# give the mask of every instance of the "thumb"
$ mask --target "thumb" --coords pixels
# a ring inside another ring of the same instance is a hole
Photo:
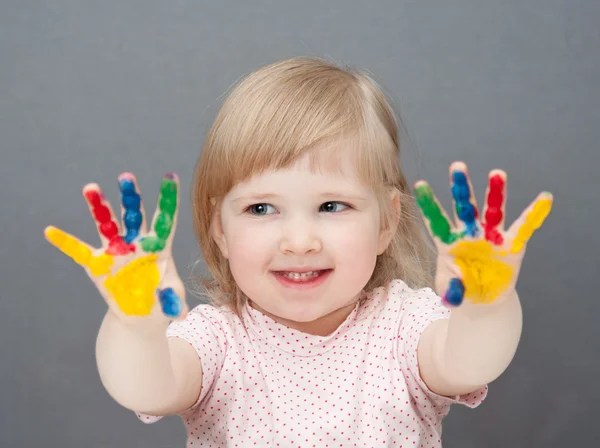
[[[157,289],[157,294],[162,311],[165,316],[172,318],[182,318],[187,312],[187,308],[185,304],[185,299],[184,294],[178,293],[171,287],[167,287],[162,289]]]
[[[464,297],[465,292],[465,288],[463,283],[460,278],[453,278],[448,282],[448,286],[444,295],[442,298],[444,304],[451,307],[455,306],[459,306],[462,302]]]

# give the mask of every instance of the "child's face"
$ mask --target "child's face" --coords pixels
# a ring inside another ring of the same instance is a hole
[[[310,171],[308,155],[288,170],[266,172],[236,186],[226,195],[220,208],[220,227],[218,213],[213,228],[213,234],[223,253],[228,258],[232,273],[239,287],[256,305],[276,319],[297,323],[296,328],[302,329],[302,323],[312,322],[354,303],[373,273],[377,256],[385,250],[390,238],[389,232],[380,232],[380,210],[374,192],[359,181],[352,162],[340,161],[341,173],[316,173]]]

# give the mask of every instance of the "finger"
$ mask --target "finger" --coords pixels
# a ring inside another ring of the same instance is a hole
[[[82,266],[89,269],[94,276],[99,276],[108,274],[113,263],[113,259],[111,255],[104,254],[97,256],[93,254],[92,248],[75,237],[53,226],[48,226],[44,231],[44,235],[48,241],[66,255],[73,259],[77,263]]]
[[[110,204],[105,198],[100,188],[97,184],[92,183],[87,185],[83,189],[83,195],[87,202],[97,227],[103,247],[106,247],[106,253],[113,255],[122,255],[131,252],[135,250],[133,246],[126,243],[119,234],[119,228],[114,213]]]
[[[171,243],[176,225],[177,216],[179,181],[177,175],[173,173],[169,173],[163,176],[159,197],[158,204],[153,220],[152,227],[153,235],[143,238],[141,244],[144,251],[149,252],[157,252],[162,250]]]
[[[473,189],[468,175],[466,163],[460,162],[453,162],[450,167],[450,173],[451,189],[457,225],[458,230],[464,230],[465,234],[472,237],[476,237],[479,233],[480,229],[478,221],[479,216],[475,196],[474,198]]]
[[[184,312],[185,306],[183,302],[172,288],[168,287],[161,290],[157,290],[157,292],[162,311],[166,316],[173,318],[177,318]]]
[[[428,183],[424,181],[420,181],[415,184],[415,196],[418,204],[427,222],[427,225],[432,237],[436,237],[445,244],[451,244],[461,236],[454,232],[447,216]]]
[[[507,237],[513,240],[510,252],[517,253],[521,251],[536,230],[541,226],[548,215],[552,207],[553,197],[551,193],[547,192],[541,192],[538,196],[513,224],[507,233]]]
[[[118,179],[121,196],[122,218],[122,225],[124,229],[124,234],[123,238],[126,243],[130,243],[141,234],[143,235],[147,233],[144,210],[136,179],[134,175],[126,172],[121,174]]]
[[[503,234],[505,215],[506,193],[506,180],[507,176],[505,172],[501,170],[493,170],[489,172],[488,181],[488,185],[486,193],[486,198],[483,215],[484,219],[483,226],[486,240],[495,245],[502,245],[504,241]]]
[[[449,281],[447,291],[442,298],[444,305],[452,307],[459,306],[462,302],[465,294],[465,290],[463,282],[458,278],[453,278]]]

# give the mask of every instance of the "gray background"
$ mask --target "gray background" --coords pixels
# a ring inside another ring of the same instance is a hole
[[[357,65],[371,70],[394,99],[409,132],[404,141],[406,167],[412,180],[427,177],[448,207],[447,165],[458,158],[468,162],[480,200],[489,168],[505,168],[509,175],[508,219],[512,221],[540,190],[551,190],[557,199],[550,219],[531,241],[519,284],[525,315],[524,335],[515,360],[504,375],[491,386],[488,400],[475,411],[455,407],[446,421],[443,439],[446,447],[537,447],[598,446],[600,428],[597,423],[599,393],[598,260],[600,101],[600,1],[504,1],[240,1],[42,1],[0,1],[0,251],[0,443],[1,447],[182,447],[185,431],[177,416],[147,427],[111,400],[100,384],[94,361],[94,340],[106,306],[81,270],[43,241],[42,230],[47,224],[55,224],[93,244],[99,242],[79,189],[88,181],[100,182],[111,200],[118,201],[116,176],[127,169],[137,173],[148,205],[153,207],[162,173],[176,170],[182,179],[184,197],[188,196],[192,169],[223,92],[242,75],[266,63],[297,55],[327,56],[340,63]],[[192,234],[188,201],[183,207],[173,254],[182,272],[187,272],[199,255]]]

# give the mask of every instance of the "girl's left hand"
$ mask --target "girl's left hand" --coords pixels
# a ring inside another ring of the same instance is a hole
[[[455,226],[452,225],[429,185],[424,180],[415,183],[415,195],[438,251],[435,285],[438,294],[442,295],[444,303],[453,306],[461,305],[464,297],[473,304],[489,304],[509,295],[514,291],[527,242],[534,232],[541,226],[551,209],[553,198],[549,192],[541,193],[506,232],[504,228],[506,189],[506,172],[499,170],[490,171],[483,217],[479,216],[476,202],[465,163],[455,161],[450,167],[450,181],[455,213]]]

